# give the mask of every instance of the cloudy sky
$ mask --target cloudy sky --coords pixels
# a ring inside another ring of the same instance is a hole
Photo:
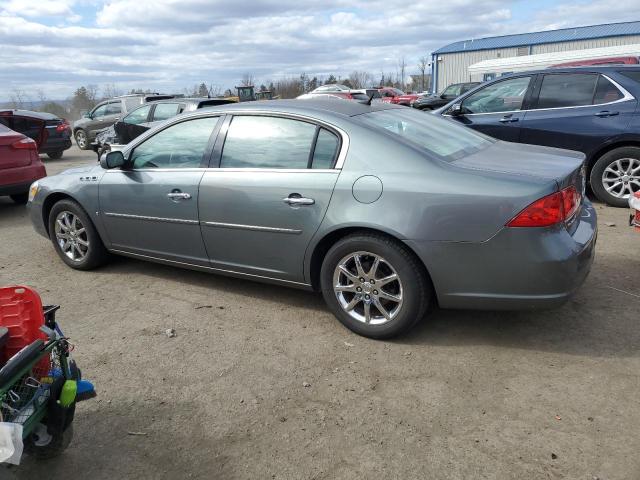
[[[82,84],[115,84],[119,89],[150,88],[162,91],[178,90],[202,81],[224,88],[238,84],[244,73],[251,73],[259,83],[305,72],[312,76],[347,75],[354,70],[367,70],[379,77],[380,72],[395,73],[399,57],[405,57],[409,73],[416,73],[417,59],[446,44],[464,39],[521,32],[640,19],[640,0],[475,0],[417,1],[409,9],[407,0],[152,0],[0,0],[0,100],[7,100],[15,88],[31,92],[41,90],[50,98],[65,98]]]

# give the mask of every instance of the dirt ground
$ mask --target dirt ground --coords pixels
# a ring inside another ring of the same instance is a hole
[[[75,438],[63,457],[41,462],[25,456],[20,468],[0,469],[2,479],[234,479],[554,479],[640,479],[640,235],[626,226],[628,211],[597,205],[600,228],[595,266],[579,293],[562,309],[538,313],[501,313],[466,311],[437,311],[406,336],[387,342],[367,340],[349,332],[332,317],[317,294],[120,258],[96,272],[77,272],[63,265],[48,242],[33,231],[24,208],[0,197],[0,284],[25,284],[37,288],[46,303],[62,304],[58,319],[76,347],[75,356],[86,377],[95,381],[99,397],[79,405],[74,422]],[[70,166],[94,161],[93,154],[73,148],[59,161],[45,160],[50,175]],[[169,339],[164,332],[173,327],[178,336]]]

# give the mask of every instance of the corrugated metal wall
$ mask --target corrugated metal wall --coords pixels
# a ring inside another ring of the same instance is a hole
[[[443,54],[438,55],[443,60],[438,63],[438,76],[437,90],[441,91],[450,84],[471,81],[483,81],[483,75],[469,75],[468,66],[484,60],[517,56],[518,47],[510,48]],[[640,44],[640,36],[622,36],[602,39],[535,45],[531,47],[531,54],[556,52],[632,44]]]

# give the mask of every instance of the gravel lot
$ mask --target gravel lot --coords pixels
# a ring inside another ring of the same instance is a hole
[[[26,284],[36,287],[45,302],[62,304],[59,321],[76,346],[75,356],[86,377],[94,380],[100,397],[78,405],[74,440],[63,457],[41,463],[25,456],[21,467],[0,471],[0,478],[23,479],[177,479],[182,478],[257,479],[412,478],[437,479],[640,479],[640,329],[640,235],[627,227],[628,210],[598,206],[600,228],[596,261],[589,278],[573,300],[559,310],[539,313],[500,313],[465,311],[438,311],[403,338],[388,342],[366,340],[347,331],[326,311],[320,295],[120,258],[97,272],[76,272],[63,265],[48,242],[33,231],[24,208],[0,197],[0,284]],[[95,160],[94,154],[72,148],[60,161],[45,160],[49,174]],[[169,339],[164,332],[173,327],[178,336]]]

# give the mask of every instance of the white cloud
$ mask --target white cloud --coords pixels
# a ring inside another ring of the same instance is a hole
[[[520,0],[449,0],[445,2],[418,2],[410,7],[402,0],[328,0],[321,2],[278,0],[231,1],[227,0],[112,0],[107,3],[89,0],[82,3],[71,0],[9,0],[0,4],[0,89],[0,99],[7,99],[13,88],[42,89],[51,97],[69,95],[78,85],[115,83],[124,89],[147,88],[168,91],[203,81],[227,87],[235,85],[244,73],[251,73],[260,81],[306,73],[312,75],[345,75],[354,70],[367,70],[375,75],[395,73],[399,58],[406,58],[409,74],[416,70],[417,59],[446,44],[464,39],[534,30],[550,26],[580,25],[638,17],[640,4],[614,10],[612,0],[584,1],[568,0],[552,8],[539,9],[524,23],[517,22],[513,13]],[[93,2],[94,17],[86,14],[87,5]],[[76,10],[85,16],[80,24]]]

